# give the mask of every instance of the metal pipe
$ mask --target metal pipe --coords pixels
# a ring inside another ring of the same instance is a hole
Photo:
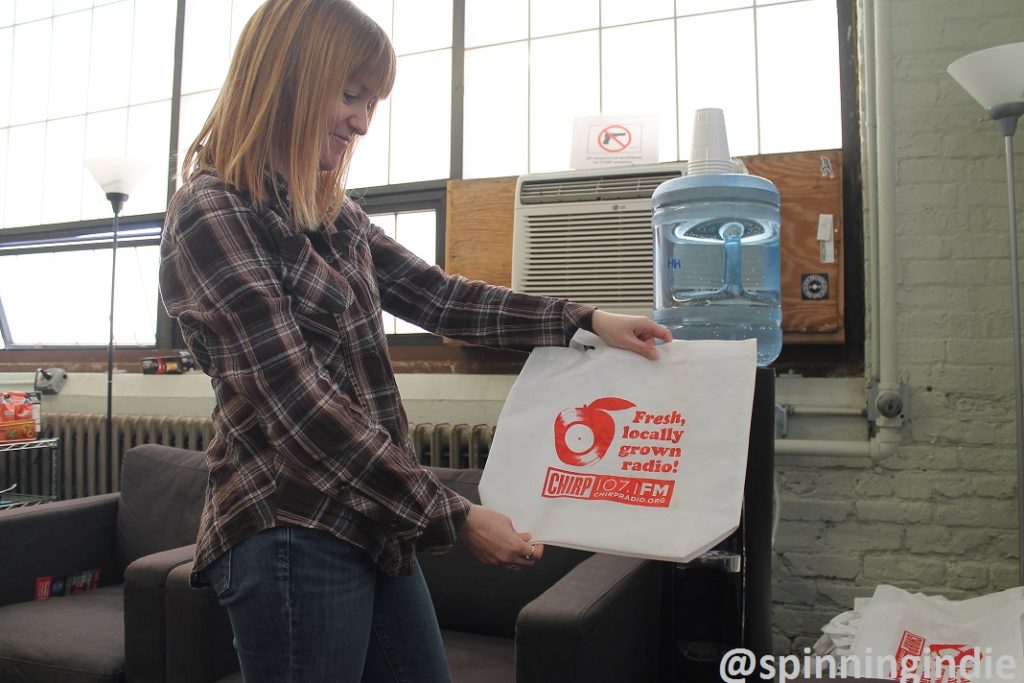
[[[870,457],[874,450],[872,441],[811,440],[805,439],[776,439],[775,444],[776,455],[824,456],[859,457]]]
[[[877,137],[875,60],[874,21],[873,0],[865,0],[862,7],[862,85],[861,92],[864,104],[862,120],[862,142],[864,185],[867,207],[866,231],[868,244],[868,270],[867,292],[869,311],[869,325],[868,364],[870,374],[877,382],[879,371],[879,329],[880,323],[878,286],[879,280],[878,245],[878,224],[877,163],[875,141]]]
[[[896,184],[892,63],[893,59],[891,13],[891,3],[887,0],[874,0],[875,44],[875,108],[877,131],[877,142],[878,258],[878,286],[879,328],[876,333],[879,338],[879,394],[898,390],[897,364],[897,286],[898,266],[897,261],[895,188]]]
[[[826,416],[842,416],[865,417],[867,412],[866,408],[850,406],[813,406],[809,405],[801,406],[786,404],[785,408],[787,415]]]
[[[894,132],[893,58],[891,4],[888,0],[874,0],[870,16],[871,26],[869,30],[873,63],[870,71],[873,106],[869,111],[874,116],[875,138],[865,141],[870,149],[873,144],[875,172],[873,187],[876,231],[877,255],[872,260],[877,262],[877,269],[872,267],[874,306],[878,317],[871,317],[876,327],[872,332],[872,350],[877,349],[875,358],[879,397],[899,396],[897,316],[897,278],[898,274],[895,195],[896,178]],[[903,420],[899,417],[889,418],[879,415],[875,422],[877,433],[871,441],[870,456],[884,459],[895,453],[900,440],[899,432]]]

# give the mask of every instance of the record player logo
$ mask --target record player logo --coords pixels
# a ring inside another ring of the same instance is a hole
[[[554,434],[555,450],[559,459],[566,464],[580,467],[592,464],[603,458],[615,435],[615,421],[610,412],[635,407],[635,403],[616,397],[606,397],[597,399],[589,404],[580,407],[563,410],[556,418],[554,424]]]

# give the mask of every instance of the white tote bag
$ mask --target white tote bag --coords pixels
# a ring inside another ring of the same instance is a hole
[[[991,681],[1024,681],[1024,646],[1021,621],[1024,616],[1024,589],[1017,587],[997,593],[960,601],[928,596],[884,584],[876,587],[873,597],[862,611],[863,616],[852,648],[853,662],[859,666],[862,675],[870,665],[872,677],[928,683],[987,683]]]
[[[479,487],[482,503],[510,516],[517,530],[531,532],[536,542],[616,554],[685,562],[715,546],[738,527],[742,503],[756,366],[756,341],[676,341],[659,346],[659,358],[654,362],[635,353],[606,347],[586,351],[570,348],[544,347],[533,350],[504,404]]]

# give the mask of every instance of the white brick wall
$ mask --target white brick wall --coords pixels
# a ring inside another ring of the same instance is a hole
[[[854,596],[869,596],[879,582],[959,599],[1017,585],[1016,476],[1006,183],[1002,139],[982,110],[945,71],[951,61],[974,50],[1024,39],[1024,0],[892,0],[893,71],[898,251],[898,330],[901,379],[910,386],[910,417],[898,453],[886,459],[779,457],[777,461],[782,502],[773,588],[776,651],[801,651],[820,635],[819,627],[838,613],[852,608]],[[1024,177],[1024,136],[1016,136],[1018,181]],[[1018,183],[1018,199],[1024,207],[1024,183]]]

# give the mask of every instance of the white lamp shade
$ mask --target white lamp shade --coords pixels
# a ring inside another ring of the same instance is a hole
[[[1016,103],[1024,103],[1024,42],[1018,42],[985,49],[972,53],[958,59],[948,66],[948,72],[964,89],[986,109],[990,109],[995,106]]]
[[[85,160],[85,164],[96,181],[106,194],[115,193],[129,195],[148,170],[148,164],[142,160],[124,157],[111,157],[95,157]]]

